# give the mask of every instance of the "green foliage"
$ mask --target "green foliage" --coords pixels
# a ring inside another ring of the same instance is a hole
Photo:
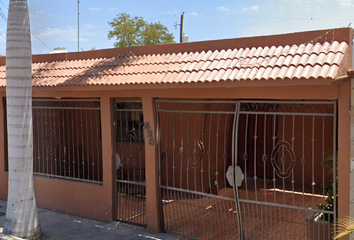
[[[353,233],[354,231],[354,219],[350,217],[345,217],[343,218],[338,220],[337,225],[336,223],[337,230],[337,234],[334,238],[334,240],[336,240],[345,236]]]
[[[113,39],[111,38],[118,40],[113,45],[118,48],[127,47],[147,45],[164,44],[175,43],[174,39],[173,34],[169,33],[167,27],[163,26],[160,22],[156,23],[149,23],[145,21],[142,17],[132,17],[128,14],[124,13],[119,13],[112,21],[107,23],[114,29],[108,32],[108,39]]]
[[[325,204],[319,203],[317,204],[317,208],[323,210],[331,211],[333,212],[335,208],[336,210],[338,209],[338,194],[336,197],[336,207],[334,204],[334,185],[333,180],[330,180],[329,182],[329,186],[324,186],[324,188],[326,192]],[[334,215],[332,214],[325,214],[327,213],[323,214],[323,219],[327,221],[333,222],[334,220]],[[336,212],[337,216],[335,216],[337,220],[338,215],[338,211],[337,211]],[[338,180],[338,177],[336,177],[336,184]]]

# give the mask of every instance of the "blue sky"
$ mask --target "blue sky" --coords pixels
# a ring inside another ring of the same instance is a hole
[[[190,41],[199,41],[275,34],[331,28],[345,27],[352,23],[354,27],[354,0],[250,0],[246,1],[236,0],[180,0],[176,1],[164,0],[80,0],[80,50],[89,50],[93,48],[99,49],[112,48],[115,40],[107,40],[107,33],[110,29],[108,23],[119,13],[124,12],[134,16],[140,16],[149,22],[159,22],[168,27],[169,31],[174,34],[175,40],[179,42],[179,28],[175,29],[175,23],[180,21],[181,12],[185,12],[184,25],[184,33],[189,36]],[[71,53],[78,50],[77,36],[78,18],[78,0],[47,1],[41,0],[28,0],[32,35],[32,52],[36,54],[49,52],[55,47],[66,47]],[[6,21],[0,18],[0,54],[5,56]],[[8,0],[0,0],[0,8],[7,18]]]

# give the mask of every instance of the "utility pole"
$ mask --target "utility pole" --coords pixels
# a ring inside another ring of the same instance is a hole
[[[80,0],[78,0],[78,53],[80,50]]]
[[[180,43],[182,43],[183,39],[183,29],[184,15],[186,13],[183,12],[181,16],[180,31]]]

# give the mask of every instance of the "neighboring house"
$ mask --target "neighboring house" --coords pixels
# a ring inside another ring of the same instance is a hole
[[[352,47],[353,30],[349,28],[334,29],[279,35],[153,46],[112,49],[85,52],[33,55],[33,114],[35,191],[39,207],[105,221],[116,220],[145,226],[152,231],[164,230],[187,236],[206,239],[324,239],[331,234],[330,219],[353,214],[350,188],[354,187],[351,180],[350,140],[354,138],[349,130],[354,119],[350,113],[352,65]],[[0,181],[0,198],[7,199],[7,181],[5,85],[5,57],[0,59],[0,107]],[[338,186],[333,186],[334,202],[339,207],[325,210],[317,208],[318,203],[324,203],[330,181],[334,181],[338,175]],[[322,216],[328,224],[315,224],[312,216]]]

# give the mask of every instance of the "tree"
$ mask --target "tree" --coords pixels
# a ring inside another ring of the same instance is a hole
[[[40,225],[34,192],[33,181],[33,157],[32,112],[32,96],[31,43],[27,0],[10,0],[7,29],[6,52],[6,91],[7,113],[8,149],[9,172],[8,195],[6,217],[3,233],[12,235],[23,238],[36,239],[41,235]]]
[[[123,13],[117,15],[112,21],[107,23],[114,29],[108,32],[108,40],[113,38],[118,41],[113,45],[118,48],[126,47],[147,45],[164,44],[175,43],[174,39],[173,34],[169,33],[167,27],[163,26],[160,22],[156,23],[149,23],[145,21],[142,17],[131,17],[129,14]]]

